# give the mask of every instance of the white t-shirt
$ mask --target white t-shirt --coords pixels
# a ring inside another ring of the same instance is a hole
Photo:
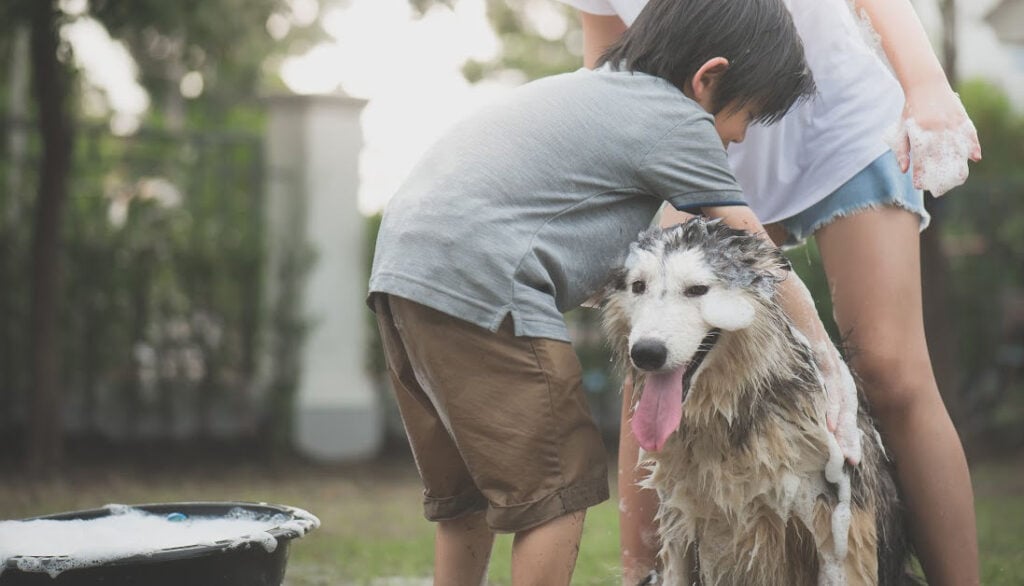
[[[818,96],[799,104],[775,125],[749,127],[744,143],[729,147],[729,160],[750,204],[762,223],[776,222],[805,210],[838,188],[889,149],[884,140],[885,133],[899,121],[904,102],[903,93],[897,81],[876,52],[863,38],[859,23],[845,0],[784,0],[793,15],[794,23],[804,43],[806,58],[818,88]],[[585,12],[600,15],[618,15],[628,26],[632,23],[648,0],[559,0]]]

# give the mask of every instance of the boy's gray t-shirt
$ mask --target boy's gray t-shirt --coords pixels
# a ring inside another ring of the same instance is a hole
[[[578,306],[599,290],[613,268],[623,261],[630,243],[647,227],[663,200],[680,209],[745,204],[710,114],[665,80],[650,75],[601,69],[575,72],[537,80],[512,91],[510,96],[461,122],[431,147],[387,206],[379,232],[369,287],[370,293],[386,293],[406,298],[494,331],[511,314],[517,335],[570,341],[562,313]]]

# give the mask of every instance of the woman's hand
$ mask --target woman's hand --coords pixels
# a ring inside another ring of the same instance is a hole
[[[833,344],[829,341],[812,344],[823,382],[827,399],[826,420],[828,428],[833,434],[846,461],[856,466],[862,458],[861,432],[857,424],[858,406],[858,395],[855,382],[848,367]]]
[[[958,97],[944,80],[919,85],[906,89],[906,102],[898,128],[890,140],[890,145],[896,155],[902,171],[907,172],[913,159],[913,178],[915,187],[931,191],[933,195],[938,196],[963,183],[968,178],[968,160],[977,161],[981,159],[981,150],[976,130]]]
[[[888,141],[904,172],[913,164],[915,187],[930,190],[936,197],[964,182],[968,176],[967,162],[980,160],[981,152],[976,131],[957,96],[952,90],[910,0],[853,0],[853,6],[859,18],[866,18],[878,36],[886,56],[905,94],[906,104],[897,128]]]

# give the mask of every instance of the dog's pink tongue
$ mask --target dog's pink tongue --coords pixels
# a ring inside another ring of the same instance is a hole
[[[681,419],[683,394],[682,381],[685,371],[684,367],[667,373],[654,373],[647,376],[642,393],[631,420],[631,428],[641,447],[648,451],[660,451],[669,437],[678,427]]]

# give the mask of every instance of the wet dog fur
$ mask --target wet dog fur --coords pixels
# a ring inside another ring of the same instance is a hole
[[[603,302],[603,326],[620,366],[636,380],[634,416],[651,377],[680,372],[686,383],[678,427],[656,451],[642,451],[640,463],[651,471],[644,485],[657,491],[661,501],[657,515],[661,545],[662,585],[720,585],[897,584],[915,583],[906,571],[910,553],[897,488],[879,436],[863,406],[858,412],[858,426],[862,434],[862,459],[856,467],[846,464],[825,422],[826,395],[807,340],[797,332],[775,299],[776,284],[790,273],[789,261],[764,239],[697,217],[667,230],[654,229],[640,235],[624,265],[613,274]]]

